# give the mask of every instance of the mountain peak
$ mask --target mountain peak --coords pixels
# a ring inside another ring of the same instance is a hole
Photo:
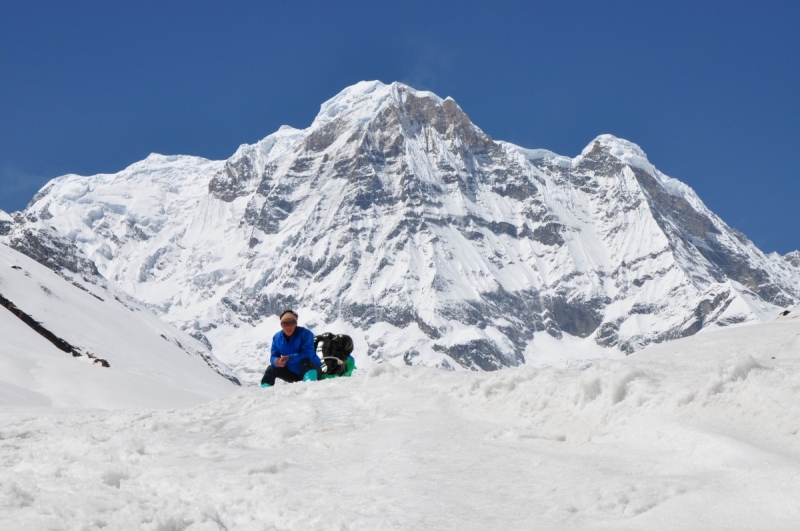
[[[788,253],[782,257],[784,260],[796,268],[800,268],[800,251],[796,250]]]
[[[655,169],[640,146],[634,143],[610,134],[603,134],[598,136],[587,145],[575,160],[577,162],[584,158],[591,157],[601,152],[616,159],[625,164],[645,170],[652,174],[655,173]]]
[[[450,98],[443,99],[432,92],[419,90],[396,81],[388,85],[376,80],[374,81],[362,81],[344,89],[338,94],[321,105],[320,111],[314,122],[323,124],[350,113],[355,114],[358,122],[368,121],[387,105],[391,105],[397,108],[403,107],[409,96],[416,99],[427,99],[438,105],[442,105],[446,100],[455,101]]]

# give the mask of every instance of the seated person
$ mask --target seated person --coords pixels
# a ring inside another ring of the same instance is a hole
[[[261,381],[261,387],[269,387],[274,385],[276,377],[291,383],[296,382],[322,379],[320,368],[321,363],[315,351],[313,333],[306,328],[297,326],[298,315],[292,310],[285,310],[280,317],[281,330],[274,335],[272,342],[270,364],[267,368]]]

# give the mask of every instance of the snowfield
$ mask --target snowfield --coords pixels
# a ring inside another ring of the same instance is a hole
[[[485,529],[664,529],[787,530],[800,528],[800,307],[768,323],[723,329],[648,348],[622,360],[601,360],[585,370],[523,367],[487,373],[454,372],[376,364],[347,379],[279,386],[269,389],[231,387],[231,395],[186,409],[62,409],[30,405],[0,407],[0,529],[282,530]]]

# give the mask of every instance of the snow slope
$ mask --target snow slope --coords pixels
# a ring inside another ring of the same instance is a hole
[[[5,307],[0,308],[0,406],[19,405],[116,409],[122,407],[184,407],[227,396],[237,387],[224,377],[228,369],[194,339],[163,321],[140,304],[115,298],[113,294],[93,285],[92,293],[69,283],[49,269],[0,243],[0,295],[74,348],[79,356],[60,350]],[[102,367],[101,360],[110,366]]]
[[[0,524],[4,529],[280,530],[289,529],[358,530],[393,529],[467,530],[502,529],[792,530],[800,528],[800,308],[796,307],[789,315],[763,324],[717,330],[649,348],[618,361],[601,361],[583,371],[523,367],[487,373],[455,372],[377,364],[353,378],[278,386],[268,390],[245,388],[228,397],[179,411],[105,411],[24,407],[0,408]]]

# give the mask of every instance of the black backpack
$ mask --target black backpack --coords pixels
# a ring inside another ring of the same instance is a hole
[[[353,342],[351,337],[347,335],[341,334],[336,335],[328,332],[314,337],[314,346],[316,351],[322,362],[321,370],[324,374],[340,376],[346,372],[348,356],[353,352]]]

